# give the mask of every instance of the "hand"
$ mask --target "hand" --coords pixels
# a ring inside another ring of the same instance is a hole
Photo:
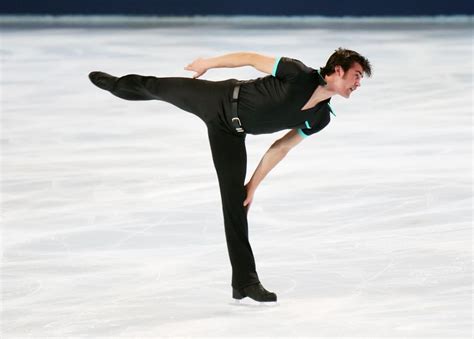
[[[193,78],[197,78],[204,74],[208,69],[208,68],[206,64],[205,59],[201,58],[198,58],[184,68],[186,70],[197,72],[193,75]]]
[[[248,212],[252,203],[254,194],[254,191],[249,188],[249,184],[248,183],[245,187],[247,194],[246,198],[243,203],[243,206],[246,207],[246,210],[248,214]]]

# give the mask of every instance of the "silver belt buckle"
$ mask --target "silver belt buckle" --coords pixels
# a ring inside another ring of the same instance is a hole
[[[232,121],[233,123],[235,119],[236,120],[239,126],[241,126],[241,123],[239,118],[238,117],[234,117],[233,119],[232,117]],[[239,132],[244,132],[243,128],[242,127],[236,127],[236,131]]]

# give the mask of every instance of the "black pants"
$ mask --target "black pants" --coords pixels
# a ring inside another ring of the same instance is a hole
[[[131,75],[119,78],[111,92],[118,97],[128,100],[163,100],[199,117],[206,123],[214,165],[217,172],[221,196],[224,219],[226,240],[232,268],[232,287],[237,288],[242,288],[259,282],[253,254],[248,238],[248,231],[247,214],[243,204],[246,197],[245,182],[247,159],[245,144],[245,133],[237,133],[229,123],[228,115],[230,108],[230,98],[236,80],[232,79],[218,82],[187,78],[160,78],[149,76]]]

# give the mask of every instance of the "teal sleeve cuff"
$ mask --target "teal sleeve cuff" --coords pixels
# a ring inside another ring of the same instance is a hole
[[[272,71],[272,76],[274,76],[275,78],[276,74],[277,68],[280,61],[281,57],[277,57],[276,59],[275,57],[275,61]]]
[[[307,138],[309,136],[307,135],[303,132],[301,128],[297,128],[299,129],[297,130],[299,135],[303,137],[303,138]]]

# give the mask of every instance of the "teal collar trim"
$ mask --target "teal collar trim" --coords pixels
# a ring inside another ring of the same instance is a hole
[[[328,106],[331,114],[333,114],[336,118],[336,115],[333,110],[332,107],[329,103],[328,101]]]

